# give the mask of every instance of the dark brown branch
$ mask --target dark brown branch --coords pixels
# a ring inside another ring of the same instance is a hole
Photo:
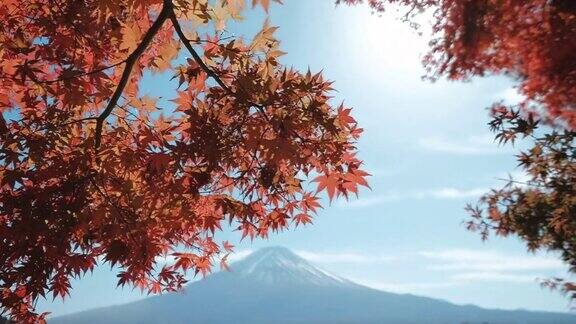
[[[228,94],[237,98],[237,94],[225,84],[219,76],[211,69],[207,66],[199,55],[193,47],[190,40],[185,36],[174,12],[172,7],[169,16],[170,19],[178,36],[192,56],[195,61],[207,75],[216,81],[218,85],[224,89]],[[252,106],[257,108],[267,122],[271,121],[266,113],[265,109],[265,105],[256,103],[251,101],[247,101],[248,104]],[[298,137],[302,142],[307,142],[297,132],[293,131],[291,132]],[[246,93],[245,89],[239,88],[242,92]]]
[[[142,40],[135,50],[130,54],[126,60],[126,64],[119,83],[116,89],[106,107],[97,119],[95,134],[95,148],[97,151],[101,143],[101,137],[103,124],[106,119],[111,113],[114,108],[117,104],[120,97],[129,80],[133,67],[151,42],[169,16],[172,11],[172,4],[170,0],[165,0],[162,9],[157,18],[144,36]]]
[[[0,135],[4,135],[8,133],[9,131],[6,120],[5,120],[3,115],[0,111]]]
[[[217,74],[204,63],[202,59],[196,51],[192,46],[190,40],[186,38],[186,37],[181,27],[173,10],[170,10],[169,17],[171,21],[178,36],[181,40],[196,62],[208,76],[214,79],[218,84],[221,87],[230,94],[235,94],[222,80]]]
[[[218,74],[214,72],[211,68],[206,65],[200,56],[197,52],[193,47],[190,40],[186,37],[181,27],[173,10],[171,9],[170,15],[170,19],[178,36],[192,56],[194,60],[207,75],[216,81],[217,84],[222,88],[230,95],[237,97],[237,94],[229,87],[225,84]],[[252,106],[258,108],[267,121],[271,121],[267,115],[264,110],[265,106],[254,102],[248,101],[247,103]]]

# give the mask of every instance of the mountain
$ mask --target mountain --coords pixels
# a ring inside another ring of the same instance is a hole
[[[372,289],[339,277],[317,267],[284,248],[274,247],[258,250],[242,260],[232,264],[230,272],[218,272],[187,286],[184,292],[151,297],[143,300],[127,304],[91,310],[52,319],[48,324],[85,324],[108,323],[126,324],[169,323],[232,323],[236,324],[293,323],[348,323],[435,324],[445,323],[449,324],[472,323],[485,324],[561,324],[576,323],[576,316],[562,313],[492,310],[469,305],[462,306],[439,300],[406,294],[395,294]]]

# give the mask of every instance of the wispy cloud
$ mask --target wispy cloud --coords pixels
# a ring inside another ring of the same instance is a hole
[[[486,135],[473,136],[463,139],[449,139],[444,137],[434,136],[423,138],[418,141],[418,146],[426,150],[444,153],[463,155],[482,155],[505,154],[510,154],[509,149],[503,147],[499,147],[497,143],[494,140],[493,134],[484,134]]]
[[[407,282],[394,282],[374,280],[367,280],[359,278],[351,278],[352,281],[371,288],[390,292],[403,293],[423,293],[436,292],[439,290],[472,284],[485,283],[495,283],[532,284],[536,282],[544,276],[537,274],[522,274],[494,272],[465,272],[451,274],[447,278],[437,281]]]
[[[534,255],[524,256],[506,254],[496,251],[460,249],[449,249],[436,251],[422,251],[410,256],[411,261],[426,265],[425,269],[433,272],[427,277],[439,279],[419,282],[393,282],[384,280],[357,278],[350,278],[355,282],[375,289],[403,293],[425,293],[458,286],[487,283],[512,284],[533,284],[541,279],[549,277],[551,273],[555,273],[566,268],[560,260],[551,256]],[[397,257],[396,262],[401,262],[404,257]]]
[[[365,208],[383,204],[385,203],[409,199],[411,200],[420,199],[462,199],[478,197],[488,192],[491,189],[485,188],[475,188],[463,189],[451,187],[442,187],[440,188],[436,188],[424,190],[417,190],[400,193],[389,193],[381,195],[365,197],[361,197],[357,199],[350,199],[349,201],[339,200],[336,206],[342,208]]]
[[[384,263],[392,261],[397,259],[397,256],[385,255],[378,255],[352,252],[330,253],[315,252],[302,250],[297,250],[299,251],[295,251],[296,254],[309,261],[315,263],[346,263],[365,264]]]
[[[538,274],[521,274],[513,273],[491,272],[467,272],[465,273],[458,273],[451,276],[451,279],[453,283],[460,282],[464,283],[483,282],[494,282],[517,283],[533,283],[541,279],[542,275]]]
[[[387,202],[396,201],[403,199],[404,197],[397,193],[387,193],[387,194],[365,197],[361,196],[360,198],[355,199],[353,198],[347,201],[342,199],[338,201],[336,205],[337,207],[352,208],[364,208],[382,204]]]
[[[461,189],[450,187],[443,187],[445,188],[440,188],[422,192],[418,194],[421,198],[451,199],[469,198],[478,197],[484,194],[490,190],[486,188]]]
[[[504,100],[504,103],[507,104],[513,105],[517,104],[526,99],[525,95],[520,94],[516,88],[512,87],[510,87],[497,95],[495,99],[498,100]]]
[[[432,290],[436,290],[445,288],[449,288],[462,284],[459,282],[454,281],[432,282],[392,282],[373,280],[368,280],[351,278],[351,281],[374,289],[386,291],[390,292],[403,293],[420,293]]]
[[[497,272],[548,270],[559,270],[564,268],[563,264],[559,259],[547,256],[539,256],[535,255],[529,256],[519,256],[507,255],[494,251],[485,251],[458,249],[452,249],[440,251],[430,251],[420,252],[419,254],[428,259],[431,264],[427,267],[429,270],[446,271],[465,271],[478,273]]]

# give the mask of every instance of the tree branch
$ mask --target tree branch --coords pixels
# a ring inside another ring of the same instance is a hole
[[[97,119],[95,134],[95,148],[97,151],[101,143],[101,137],[103,124],[107,117],[109,116],[116,105],[121,95],[129,80],[132,69],[135,64],[151,42],[162,26],[164,22],[168,19],[170,13],[173,13],[171,0],[164,0],[163,6],[157,18],[144,36],[142,40],[135,50],[129,55],[125,62],[126,64],[119,83],[116,89],[106,107],[102,112]]]
[[[206,74],[210,77],[215,80],[217,84],[225,90],[228,94],[234,96],[238,96],[231,88],[227,86],[219,76],[211,68],[206,65],[200,56],[193,47],[190,40],[186,38],[186,37],[182,29],[172,8],[171,7],[169,17],[178,36],[192,56],[195,61]],[[265,106],[251,101],[247,101],[248,104],[258,109],[267,121],[271,121],[264,110]]]
[[[61,127],[76,123],[80,123],[81,122],[93,120],[97,121],[98,119],[98,117],[85,117],[87,118],[83,118],[70,121],[57,125],[57,127]]]
[[[218,84],[221,87],[230,94],[234,95],[234,93],[222,80],[217,74],[204,63],[202,59],[196,51],[192,46],[189,39],[187,39],[178,21],[174,11],[171,8],[170,12],[169,17],[171,21],[178,36],[192,56],[196,62],[208,76],[214,79]]]

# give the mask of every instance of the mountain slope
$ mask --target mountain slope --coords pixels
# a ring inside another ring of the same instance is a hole
[[[188,285],[185,292],[152,297],[134,303],[92,310],[52,319],[49,324],[94,323],[142,324],[149,323],[342,323],[452,323],[560,324],[576,323],[576,317],[568,314],[520,311],[486,310],[475,306],[460,306],[436,299],[383,292],[359,285],[329,273],[316,267],[284,248],[265,248],[230,266],[233,271],[216,273],[200,281]]]
[[[281,247],[271,247],[262,249],[250,255],[244,259],[231,265],[231,269],[234,277],[244,280],[257,281],[264,284],[275,285],[306,285],[321,286],[348,287],[355,284],[312,265],[308,262],[295,254],[288,249]]]

